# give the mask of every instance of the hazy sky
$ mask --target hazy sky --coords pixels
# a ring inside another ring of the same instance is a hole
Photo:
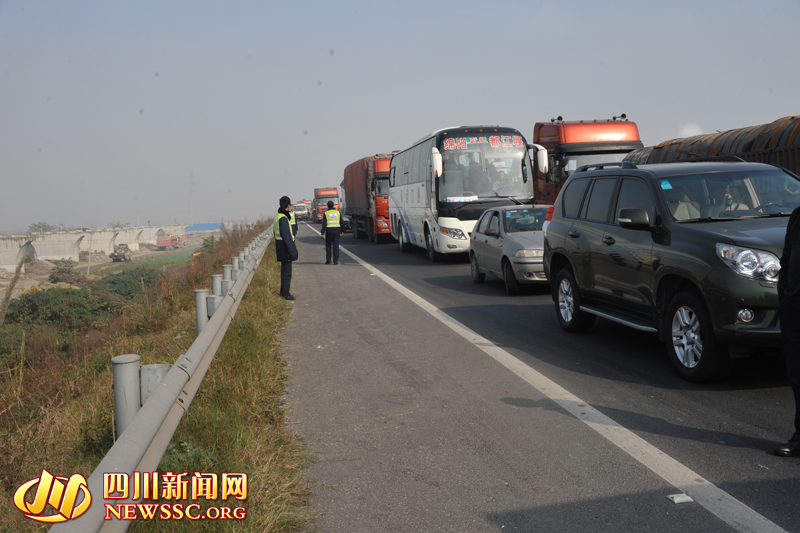
[[[682,136],[761,124],[799,113],[800,65],[797,42],[800,8],[798,0],[661,2],[591,1],[338,1],[0,0],[0,232],[20,232],[36,221],[73,226],[106,226],[114,220],[134,224],[192,223],[252,219],[271,215],[284,193],[295,201],[312,196],[313,188],[339,185],[346,165],[364,156],[404,148],[430,131],[448,126],[487,124],[517,127],[530,139],[534,123],[562,115],[565,120],[604,119],[623,113],[637,123],[645,146]]]

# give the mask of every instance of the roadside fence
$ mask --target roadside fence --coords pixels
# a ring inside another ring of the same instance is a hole
[[[103,474],[125,474],[132,479],[134,472],[152,472],[156,470],[182,417],[187,410],[204,377],[273,236],[271,228],[258,236],[224,266],[222,275],[212,275],[212,290],[203,289],[195,291],[197,338],[185,354],[181,355],[173,365],[148,365],[140,368],[138,354],[123,354],[112,359],[114,382],[117,440],[88,479],[88,491],[92,499],[90,507],[79,517],[55,525],[49,530],[54,533],[126,532],[131,520],[105,519],[105,503],[117,505],[134,502],[130,500],[103,499]]]

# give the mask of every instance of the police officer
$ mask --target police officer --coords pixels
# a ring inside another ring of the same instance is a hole
[[[331,257],[333,260],[333,264],[338,266],[339,250],[339,241],[342,231],[340,214],[338,210],[334,209],[334,205],[333,201],[328,201],[327,205],[328,209],[324,214],[322,228],[321,237],[325,238],[326,256],[326,260],[325,264],[331,264]]]
[[[287,300],[295,300],[295,297],[290,293],[290,289],[292,272],[292,261],[298,260],[298,252],[295,243],[290,221],[290,214],[292,214],[292,205],[289,197],[285,196],[278,201],[280,207],[275,218],[273,231],[276,242],[276,251],[277,259],[281,264],[281,280],[280,295]]]
[[[786,361],[787,372],[793,393],[795,404],[794,433],[787,443],[774,449],[775,454],[781,456],[800,456],[800,206],[793,211],[788,222],[784,248],[780,263],[781,267],[777,286],[779,299],[779,317]]]

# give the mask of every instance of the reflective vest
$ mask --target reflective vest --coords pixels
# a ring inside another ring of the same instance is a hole
[[[278,213],[275,218],[273,229],[274,237],[277,240],[283,240],[283,239],[280,233],[280,218],[287,218],[287,222],[289,219],[284,214]],[[294,240],[294,235],[291,229],[291,224],[290,226],[290,234],[292,237],[293,242]]]
[[[337,210],[333,209],[334,210],[328,210],[325,212],[326,222],[326,228],[340,228],[340,215]]]
[[[294,237],[296,230],[297,224],[294,210],[290,212],[290,219],[289,217],[290,224],[290,228],[294,239]]]

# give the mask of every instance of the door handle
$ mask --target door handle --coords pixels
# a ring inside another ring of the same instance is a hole
[[[606,244],[611,245],[615,244],[615,240],[613,237],[609,236],[605,236],[602,241]]]
[[[570,237],[575,238],[580,237],[581,233],[579,231],[575,230],[571,230],[568,234]]]

